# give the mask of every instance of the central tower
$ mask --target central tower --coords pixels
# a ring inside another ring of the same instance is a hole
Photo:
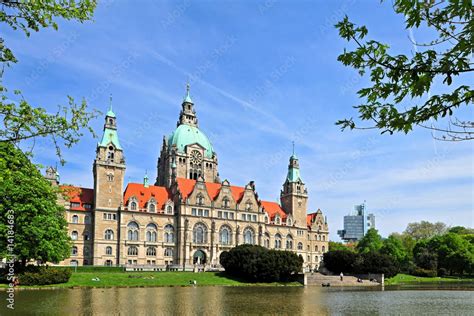
[[[177,128],[168,138],[164,137],[159,158],[157,164],[157,174],[156,185],[170,187],[176,177],[192,179],[196,180],[202,176],[206,182],[219,182],[217,166],[218,166],[217,157],[207,136],[198,128],[198,121],[194,107],[194,103],[191,98],[189,84],[188,84],[177,124]]]

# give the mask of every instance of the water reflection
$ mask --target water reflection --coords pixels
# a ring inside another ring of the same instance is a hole
[[[5,308],[6,292],[0,292],[0,315],[149,315],[198,315],[273,314],[296,315],[369,314],[373,315],[398,314],[420,314],[469,315],[474,308],[474,291],[448,291],[394,290],[386,287],[384,292],[379,289],[360,289],[323,288],[314,287],[189,287],[137,288],[79,289],[45,290],[22,290],[16,292],[16,308],[13,313]]]

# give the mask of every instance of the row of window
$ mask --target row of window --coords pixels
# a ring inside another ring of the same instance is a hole
[[[131,198],[130,202],[129,203],[129,209],[133,211],[139,210],[138,209],[139,206],[137,201],[135,198]],[[148,202],[147,205],[148,205],[147,208],[148,212],[153,213],[157,212],[156,206],[156,202]],[[165,214],[173,215],[173,206],[169,205],[165,207]]]
[[[74,240],[78,240],[79,233],[76,231],[72,231],[71,234],[71,239]],[[84,240],[90,240],[90,237],[89,232],[84,232],[83,235],[84,236]]]
[[[127,250],[127,255],[132,256],[138,256],[139,251],[137,246],[129,246]],[[156,248],[154,247],[147,247],[146,252],[146,256],[156,256]],[[173,248],[165,248],[164,252],[164,256],[167,257],[172,257],[173,255]]]
[[[257,215],[253,214],[241,214],[241,218],[243,221],[247,221],[256,222],[257,220]]]
[[[71,222],[74,224],[78,224],[79,222],[79,216],[77,215],[73,215],[71,218]],[[90,218],[90,216],[89,215],[85,215],[84,218],[84,224],[89,224],[91,223]]]
[[[139,225],[135,222],[130,222],[127,226],[127,241],[139,241],[139,237],[140,233]],[[149,223],[146,227],[145,240],[148,242],[157,242],[157,231],[158,229],[155,223]],[[174,243],[174,227],[170,224],[166,224],[164,230],[163,241],[166,243]],[[104,239],[109,240],[114,240],[114,231],[111,229],[107,229],[104,235]]]
[[[234,218],[234,213],[232,212],[222,211],[218,211],[218,216],[216,217],[224,219],[229,219],[233,220]]]
[[[103,213],[103,219],[106,220],[116,220],[117,218],[117,214],[113,213]]]
[[[71,202],[70,205],[71,210],[73,208],[79,208],[81,205],[81,203],[77,202]],[[86,204],[83,204],[84,209],[88,210],[92,209],[92,205],[90,204],[84,203]]]
[[[209,217],[209,210],[205,209],[200,209],[192,208],[192,212],[191,212],[193,216],[200,216]]]

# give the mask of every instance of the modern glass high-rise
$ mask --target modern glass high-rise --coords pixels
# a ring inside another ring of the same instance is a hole
[[[340,237],[345,241],[357,241],[363,238],[363,237],[370,228],[375,228],[375,216],[372,214],[366,214],[366,206],[365,202],[362,204],[354,206],[354,212],[344,217],[344,229],[337,232]]]

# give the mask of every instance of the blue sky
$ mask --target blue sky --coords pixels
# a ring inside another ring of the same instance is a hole
[[[146,169],[153,179],[156,175],[156,164],[163,135],[169,135],[175,128],[187,79],[191,81],[191,91],[201,128],[210,138],[218,155],[220,175],[236,185],[244,185],[254,179],[260,198],[276,201],[285,176],[293,139],[300,159],[301,173],[310,194],[310,211],[322,209],[328,218],[332,240],[339,240],[336,231],[342,228],[343,216],[352,211],[354,205],[367,200],[368,209],[376,215],[376,226],[384,236],[395,231],[402,232],[408,223],[421,220],[442,221],[450,225],[473,226],[473,143],[455,143],[434,141],[429,131],[419,129],[407,135],[381,135],[376,131],[341,131],[334,123],[339,119],[358,116],[352,106],[359,104],[355,91],[367,85],[367,80],[337,61],[337,57],[348,44],[338,37],[334,24],[346,14],[355,22],[367,25],[370,37],[390,43],[392,52],[410,54],[413,50],[402,16],[396,15],[389,4],[376,1],[266,1],[262,2],[200,1],[101,1],[92,23],[60,22],[60,31],[43,30],[27,39],[19,32],[1,30],[7,44],[15,53],[20,62],[5,72],[5,84],[11,88],[21,89],[27,99],[52,111],[57,104],[66,104],[66,96],[85,97],[91,106],[105,112],[112,92],[114,109],[118,117],[119,135],[125,151],[127,166],[126,181],[141,182]],[[62,182],[92,187],[92,165],[97,140],[87,134],[78,145],[65,152],[66,166],[60,168]],[[38,142],[34,161],[45,165],[56,163],[51,144]],[[102,117],[92,123],[99,135],[104,122]],[[413,29],[413,35],[418,41],[428,34]],[[472,110],[461,109],[461,117],[472,117]]]

